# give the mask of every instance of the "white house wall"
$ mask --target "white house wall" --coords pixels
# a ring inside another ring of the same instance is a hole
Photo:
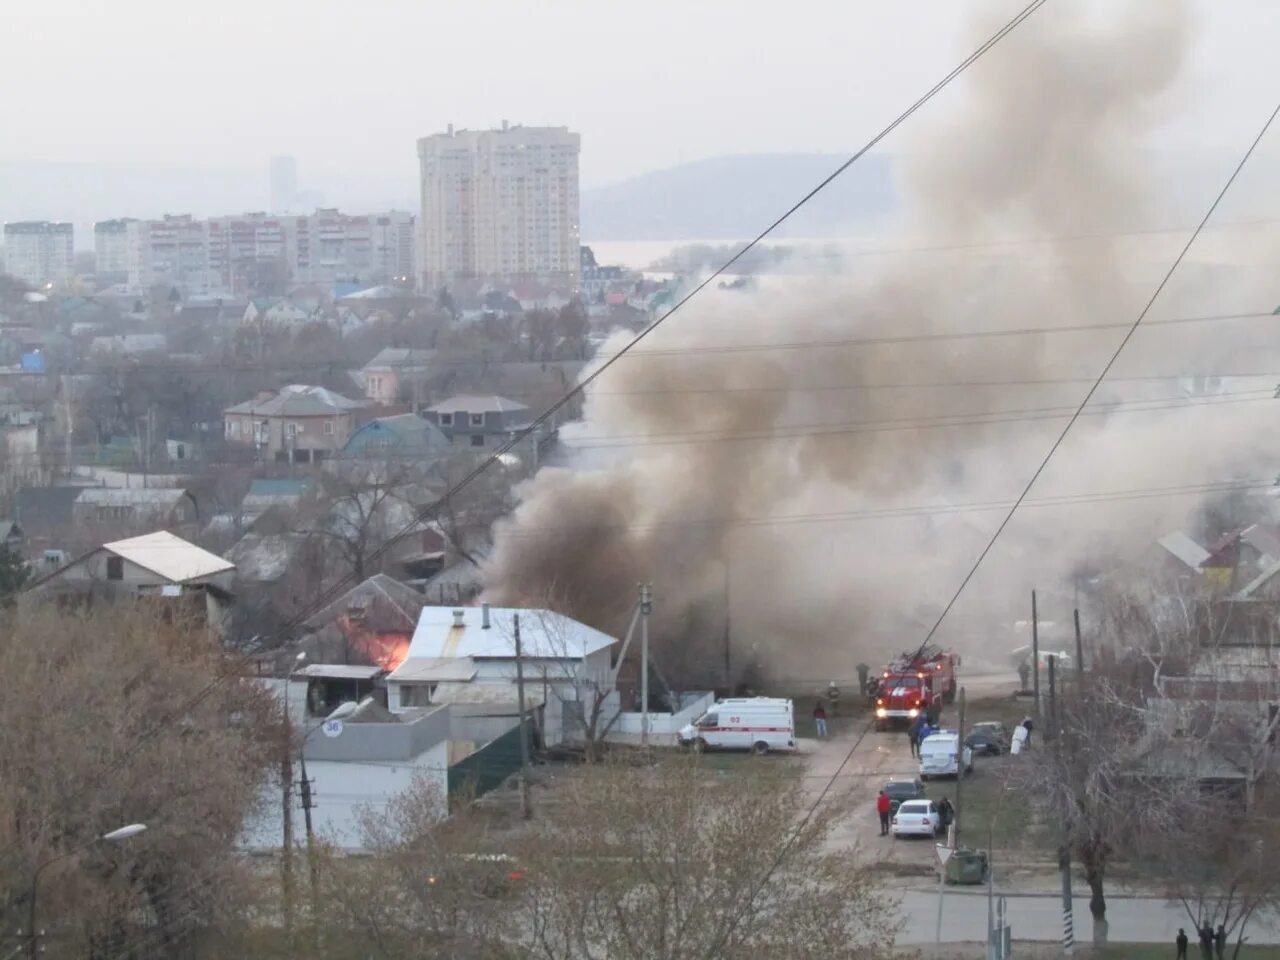
[[[441,818],[447,813],[448,742],[442,740],[410,761],[388,762],[307,761],[307,774],[314,781],[312,818],[316,835],[348,853],[362,851],[360,820],[362,811],[367,810],[377,815],[386,813],[394,799],[409,789],[418,777],[439,800]],[[280,849],[283,837],[281,791],[277,781],[263,791],[259,813],[246,828],[243,846],[250,851],[267,852]],[[296,788],[293,795],[292,831],[297,845],[306,844],[305,819]],[[295,761],[294,775],[301,776]]]

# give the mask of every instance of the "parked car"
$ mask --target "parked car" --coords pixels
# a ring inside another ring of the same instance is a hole
[[[890,814],[895,813],[903,801],[925,798],[925,788],[922,782],[918,780],[890,780],[884,785],[883,789],[890,799]]]
[[[940,830],[940,816],[933,801],[926,799],[917,799],[903,801],[891,821],[891,831],[895,839],[902,836],[936,836]]]
[[[987,734],[1002,742],[1006,750],[1011,739],[1009,732],[1003,721],[978,721],[971,726],[970,732]]]
[[[1008,742],[991,731],[985,730],[976,730],[965,737],[965,745],[976,755],[993,756],[1000,755],[1008,750]]]

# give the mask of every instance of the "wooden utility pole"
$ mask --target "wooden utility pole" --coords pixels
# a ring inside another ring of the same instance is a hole
[[[1068,819],[1065,813],[1062,817],[1062,839],[1059,851],[1059,865],[1062,887],[1063,944],[1064,954],[1071,955],[1074,948],[1073,908],[1070,868],[1070,850],[1071,846]],[[1049,656],[1048,661],[1049,701],[1049,719],[1046,730],[1046,741],[1052,740],[1051,749],[1059,756],[1063,747],[1056,700],[1057,674],[1057,656]],[[1078,640],[1078,610],[1076,620]]]
[[[1034,589],[1031,594],[1032,606],[1032,630],[1033,710],[1036,720],[1040,720],[1040,678],[1039,655],[1038,622],[1038,615],[1036,591]]]
[[[525,819],[531,819],[532,813],[529,772],[529,748],[527,734],[523,664],[519,614],[515,614],[513,618],[514,624],[514,638],[520,731],[521,775],[521,792],[522,814]]]

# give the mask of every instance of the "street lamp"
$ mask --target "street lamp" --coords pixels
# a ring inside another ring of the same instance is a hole
[[[81,846],[53,857],[40,864],[33,873],[29,896],[28,931],[28,960],[37,960],[39,954],[37,925],[37,903],[39,878],[43,871],[52,864],[82,852],[99,842],[117,842],[129,839],[143,833],[147,828],[145,824],[135,823],[120,827],[100,835]]]

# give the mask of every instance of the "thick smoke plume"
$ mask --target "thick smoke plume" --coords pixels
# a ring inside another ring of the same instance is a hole
[[[1181,4],[1161,2],[1097,21],[1074,5],[1048,6],[983,60],[918,121],[930,127],[903,179],[911,207],[901,244],[931,252],[849,256],[840,272],[765,283],[752,293],[708,289],[591,386],[582,423],[563,431],[570,464],[542,469],[522,490],[519,508],[495,529],[496,547],[487,575],[489,597],[503,602],[550,603],[603,628],[621,630],[640,580],[654,581],[665,665],[719,679],[727,594],[734,668],[756,659],[777,675],[816,683],[919,642],[1144,303],[1182,238],[1127,236],[1152,220],[1142,172],[1126,160],[1161,113],[1182,65],[1190,26]],[[981,659],[999,660],[1031,585],[1058,585],[1083,566],[1137,553],[1156,535],[1182,523],[1196,496],[1136,496],[1049,505],[1044,498],[1174,487],[1266,472],[1244,438],[1256,429],[1257,404],[1182,405],[1177,379],[1124,379],[1212,372],[1244,357],[1268,370],[1256,350],[1235,351],[1231,341],[1263,326],[1161,323],[1191,310],[1213,312],[1216,298],[1202,286],[1163,298],[1008,530],[938,637]],[[603,349],[607,355],[626,342],[620,334]],[[1001,330],[1031,331],[1017,335],[971,336]]]

